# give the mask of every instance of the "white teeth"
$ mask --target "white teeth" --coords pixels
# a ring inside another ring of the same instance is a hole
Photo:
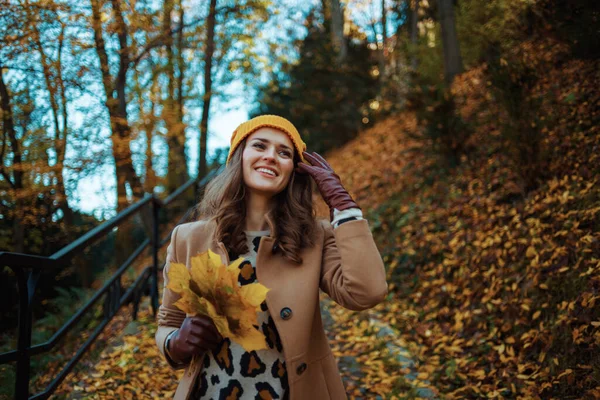
[[[273,171],[263,168],[258,168],[257,171],[264,172],[270,174],[270,175],[275,176],[275,173]]]

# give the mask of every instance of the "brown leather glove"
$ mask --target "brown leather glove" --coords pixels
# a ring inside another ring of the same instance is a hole
[[[309,161],[311,165],[303,163],[299,163],[296,169],[297,173],[308,173],[314,180],[324,200],[330,208],[330,217],[333,221],[333,210],[334,208],[340,211],[351,208],[360,208],[341,184],[341,180],[324,158],[315,152],[311,153],[303,152],[304,158]]]
[[[213,322],[211,318],[203,315],[191,317],[186,317],[178,331],[172,337],[168,344],[167,351],[172,360],[176,363],[187,363],[194,355],[203,353],[209,350],[214,350],[220,343],[223,339]]]

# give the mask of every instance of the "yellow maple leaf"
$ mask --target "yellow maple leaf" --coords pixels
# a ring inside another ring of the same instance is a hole
[[[188,315],[205,315],[210,317],[223,337],[229,338],[238,343],[247,351],[263,349],[267,347],[266,340],[263,334],[254,327],[258,325],[257,316],[257,311],[264,300],[269,289],[259,283],[254,283],[242,286],[238,285],[239,266],[245,259],[239,258],[227,266],[223,265],[219,256],[210,250],[190,258],[190,270],[183,264],[171,263],[168,273],[168,288],[182,297],[173,304]]]
[[[167,288],[177,293],[179,293],[186,288],[189,288],[190,275],[185,265],[176,263],[172,263],[169,270],[168,275],[168,283]]]

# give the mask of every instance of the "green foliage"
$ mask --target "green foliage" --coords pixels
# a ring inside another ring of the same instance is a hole
[[[461,55],[466,69],[480,64],[484,59],[490,46],[500,42],[504,49],[513,47],[528,34],[524,19],[528,12],[530,3],[522,0],[492,0],[483,2],[475,0],[461,0],[458,4],[456,15],[456,27],[461,48]]]
[[[425,28],[425,34],[419,37],[416,45],[407,44],[407,50],[411,53],[416,54],[418,64],[417,65],[416,75],[410,83],[413,88],[420,83],[433,83],[442,82],[444,78],[443,61],[443,51],[441,39],[441,30],[439,24],[424,24]]]
[[[63,288],[77,288],[85,285],[84,276],[88,280],[87,284],[91,283],[95,276],[114,264],[114,252],[115,232],[111,232],[103,239],[86,248],[82,254],[73,258],[57,270],[45,271],[36,288],[36,298],[46,299],[50,298]],[[26,241],[27,247],[24,252],[48,256],[69,244],[65,229],[58,223],[42,223],[36,220],[31,220],[30,224],[27,224]],[[16,327],[18,311],[17,304],[14,300],[17,295],[17,285],[11,269],[6,268],[0,272],[0,316],[7,327]],[[99,222],[94,217],[76,212],[74,216],[74,226],[70,229],[77,234],[88,231],[97,226]],[[33,306],[34,315],[42,315],[48,312],[47,305],[34,301]],[[139,243],[145,233],[138,227],[131,242]],[[41,242],[40,251],[32,251],[32,238],[38,238]],[[50,198],[41,194],[36,197],[38,202],[50,202]],[[9,251],[14,250],[8,246]]]
[[[91,295],[90,291],[77,288],[66,288],[56,287],[58,295],[44,302],[47,310],[44,316],[33,321],[32,332],[32,345],[43,343],[50,339],[62,326],[83,304]],[[54,350],[31,358],[31,374],[30,387],[35,388],[38,381],[47,373],[47,369],[58,362],[63,365],[66,356],[70,357],[76,341],[71,338],[77,336],[80,330],[85,327],[93,320],[95,316],[86,316],[75,327],[75,334],[70,335],[57,346],[64,350]],[[12,364],[0,365],[0,398],[13,396],[14,384],[16,377],[16,365]],[[16,330],[4,333],[0,337],[0,352],[15,350],[17,345]]]
[[[433,153],[439,154],[446,162],[447,166],[451,168],[459,164],[462,156],[470,151],[467,140],[471,133],[471,129],[456,112],[456,103],[453,95],[444,81],[443,60],[443,51],[441,39],[440,25],[432,20],[422,21],[422,31],[416,44],[411,45],[405,36],[398,46],[408,55],[407,60],[411,60],[414,55],[417,60],[417,69],[408,76],[403,77],[410,83],[406,95],[406,105],[408,109],[414,111],[420,124],[423,128],[419,138],[431,144],[429,150]],[[461,17],[457,14],[457,20]],[[402,58],[401,54],[396,56]]]
[[[535,189],[544,175],[546,160],[547,156],[542,149],[542,129],[546,121],[541,116],[540,107],[541,99],[533,96],[531,91],[538,79],[538,71],[527,63],[524,55],[519,52],[510,52],[503,55],[509,59],[502,58],[499,54],[491,57],[488,66],[489,77],[492,84],[491,89],[496,99],[506,112],[508,117],[500,120],[502,134],[505,139],[505,153],[512,157],[524,182],[525,190]]]
[[[376,65],[376,60],[372,55],[365,42],[355,37],[348,37],[348,57],[344,65],[337,65],[335,53],[332,49],[330,37],[311,14],[307,20],[308,34],[300,45],[300,54],[298,64],[284,64],[281,71],[273,72],[271,81],[259,91],[258,106],[252,114],[278,114],[291,120],[298,128],[308,148],[314,151],[323,152],[341,145],[354,137],[363,125],[363,118],[368,118],[372,123],[371,112],[366,103],[376,95],[376,80],[370,74],[371,67]]]
[[[418,119],[423,126],[423,134],[422,139],[429,141],[432,145],[430,150],[442,156],[451,168],[459,164],[462,156],[470,151],[467,140],[471,133],[471,129],[456,111],[456,106],[454,96],[442,82],[434,84],[417,85],[409,95],[409,104],[415,111]]]

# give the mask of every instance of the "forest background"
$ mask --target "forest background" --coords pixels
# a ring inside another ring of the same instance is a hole
[[[184,0],[2,1],[0,9],[0,250],[48,256],[151,192],[164,198],[193,176],[203,176],[223,163],[228,148],[209,148],[212,121],[228,105],[245,104],[251,116],[267,113],[280,114],[296,123],[309,148],[325,154],[365,210],[385,260],[391,289],[388,303],[377,311],[415,358],[415,379],[399,378],[395,362],[376,339],[356,349],[356,337],[371,338],[371,324],[352,326],[350,315],[334,314],[340,328],[349,324],[336,355],[368,356],[381,373],[367,366],[359,378],[348,373],[344,380],[354,396],[418,397],[418,388],[430,387],[435,396],[454,398],[492,397],[505,398],[600,398],[600,329],[600,313],[595,303],[600,297],[600,215],[598,146],[600,38],[597,7],[593,0],[372,0],[273,1],[265,0],[192,2]],[[34,344],[48,339],[146,237],[142,222],[136,218],[39,283],[34,313]],[[1,351],[14,349],[17,318],[15,279],[10,269],[2,266],[0,281]],[[94,213],[80,211],[90,194],[79,189],[79,180],[99,175],[115,204],[99,204]],[[47,373],[64,360],[60,352],[35,359],[33,389],[47,381]],[[0,394],[10,396],[15,370],[0,365]],[[191,192],[164,220],[166,225],[199,196]],[[86,319],[80,329],[94,323]]]

